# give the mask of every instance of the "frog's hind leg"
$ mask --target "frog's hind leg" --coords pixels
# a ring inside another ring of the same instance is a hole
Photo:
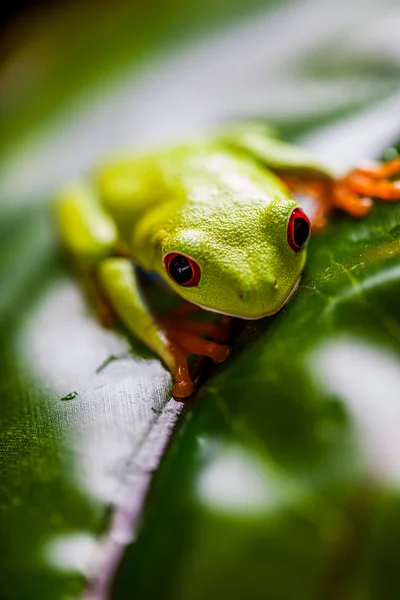
[[[279,174],[282,180],[293,193],[304,193],[313,197],[316,202],[316,208],[311,218],[313,231],[318,231],[324,228],[328,217],[334,208],[339,208],[357,218],[361,218],[367,215],[370,211],[372,207],[372,200],[367,197],[361,196],[349,186],[347,178],[337,179],[339,180],[324,178],[314,178],[307,176]]]
[[[55,202],[55,215],[61,242],[80,270],[88,270],[98,263],[101,259],[114,253],[118,240],[117,228],[112,218],[102,207],[95,187],[89,183],[82,181],[73,184],[61,190]]]
[[[399,158],[384,164],[379,164],[374,167],[358,167],[349,172],[342,180],[349,188],[354,193],[366,196],[370,196],[389,201],[396,201],[400,200],[400,181],[391,181],[390,177],[400,173],[400,160]]]
[[[314,229],[321,229],[325,224],[327,216],[333,209],[338,208],[357,218],[363,218],[371,211],[373,204],[372,198],[377,198],[386,201],[400,201],[400,181],[391,181],[390,177],[400,174],[400,157],[395,160],[352,169],[344,176],[337,179],[325,177],[314,177],[298,175],[284,174],[279,175],[284,182],[292,192],[299,193],[303,192],[312,195],[317,203],[317,208],[312,219]]]
[[[387,179],[396,175],[400,175],[400,155],[394,159],[390,161],[382,163],[374,161],[359,167],[354,170],[369,176],[374,179]]]
[[[309,194],[315,198],[317,207],[312,218],[313,229],[321,229],[325,224],[329,213],[337,207],[355,217],[362,218],[369,213],[373,205],[371,197],[389,201],[400,201],[400,184],[389,179],[400,173],[400,157],[386,163],[377,163],[355,168],[343,177],[337,179],[307,151],[278,140],[273,131],[262,123],[245,123],[222,132],[221,139],[227,147],[246,153],[271,170],[283,180],[291,191]]]
[[[395,160],[384,163],[378,163],[363,167],[357,167],[351,170],[343,177],[333,181],[331,188],[331,192],[330,203],[332,207],[336,207],[341,209],[353,216],[361,218],[367,215],[372,208],[373,204],[372,198],[375,198],[386,201],[400,201],[400,182],[389,179],[400,172],[400,159],[396,158]]]
[[[66,187],[59,193],[55,203],[55,214],[60,240],[64,248],[72,259],[88,297],[95,310],[100,321],[106,328],[115,325],[116,316],[100,287],[96,272],[97,263],[103,258],[116,252],[118,243],[118,236],[116,227],[112,218],[102,207],[95,188],[90,182],[80,181]]]
[[[103,327],[108,328],[112,328],[117,324],[118,316],[103,292],[95,270],[88,271],[82,271],[78,274],[83,288],[86,293],[89,302],[95,312],[98,319]]]

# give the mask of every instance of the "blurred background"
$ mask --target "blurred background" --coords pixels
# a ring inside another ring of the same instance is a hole
[[[339,172],[363,158],[395,158],[400,142],[400,5],[394,0],[217,0],[78,1],[6,2],[1,17],[0,108],[0,396],[1,400],[0,555],[0,597],[7,599],[201,599],[207,598],[388,600],[400,598],[397,557],[400,545],[399,447],[400,399],[400,273],[400,207],[379,204],[362,224],[338,214],[323,235],[310,242],[308,265],[298,294],[278,317],[244,327],[231,360],[212,375],[197,398],[184,407],[169,398],[170,376],[159,362],[120,330],[106,331],[98,324],[58,248],[51,215],[51,199],[57,187],[83,174],[114,151],[151,148],[181,140],[233,120],[259,119],[274,124],[284,137],[312,149],[320,159]]]

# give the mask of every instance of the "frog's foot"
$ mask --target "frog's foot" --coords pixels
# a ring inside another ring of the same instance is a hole
[[[400,201],[400,181],[391,181],[390,177],[400,173],[400,158],[384,163],[373,163],[363,166],[357,167],[352,170],[342,178],[334,181],[332,188],[332,197],[331,202],[333,206],[341,209],[355,217],[361,218],[367,215],[370,211],[373,205],[372,198],[376,198],[387,201]]]
[[[387,179],[396,175],[400,175],[400,155],[395,159],[382,163],[375,161],[368,161],[368,163],[361,165],[355,170],[369,176],[374,179]]]
[[[180,330],[166,329],[167,336],[170,341],[169,346],[170,351],[174,358],[175,362],[175,369],[173,375],[174,384],[172,390],[172,395],[177,398],[182,399],[190,396],[194,392],[195,386],[189,375],[186,354],[192,354],[210,357],[216,364],[224,361],[229,355],[231,351],[231,346],[220,344],[210,341],[204,339],[195,334]]]
[[[333,209],[338,208],[357,218],[365,217],[371,210],[373,205],[372,198],[376,198],[388,201],[400,201],[400,181],[392,181],[390,178],[400,173],[400,156],[394,160],[384,163],[372,163],[354,168],[342,178],[334,179],[327,177],[314,177],[298,175],[281,175],[281,178],[291,191],[295,193],[304,193],[310,195],[316,200],[317,206],[312,219],[313,230],[320,230],[325,226],[328,216]]]
[[[167,334],[170,339],[186,352],[193,355],[206,356],[212,359],[215,364],[223,362],[229,355],[231,351],[231,347],[229,345],[221,344],[201,338],[199,335],[192,333],[188,331],[168,329]]]
[[[182,399],[186,398],[192,395],[195,389],[195,383],[190,379],[186,356],[184,350],[173,341],[171,341],[169,345],[169,349],[175,361],[175,369],[173,373],[173,381],[172,394],[175,398]]]
[[[186,308],[182,312],[176,309],[166,317],[162,317],[158,320],[169,342],[169,349],[174,358],[175,364],[173,375],[174,382],[172,393],[174,397],[183,399],[191,395],[194,390],[194,384],[190,378],[187,363],[187,355],[193,355],[206,356],[212,359],[215,364],[222,362],[228,357],[231,351],[231,346],[222,343],[229,335],[231,319],[224,316],[220,324],[211,323],[203,321],[194,321],[187,318],[180,318],[180,315],[186,315],[191,310]],[[212,338],[212,340],[204,339],[202,335]]]

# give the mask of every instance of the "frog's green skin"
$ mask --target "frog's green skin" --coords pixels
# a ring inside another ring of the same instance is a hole
[[[266,126],[246,125],[198,142],[149,155],[116,160],[98,169],[90,181],[71,185],[60,193],[57,205],[57,218],[63,242],[83,269],[96,269],[102,287],[116,313],[131,331],[144,342],[174,370],[174,361],[164,335],[145,304],[131,259],[117,256],[116,250],[122,243],[138,266],[147,271],[157,273],[183,298],[206,309],[245,319],[255,319],[276,313],[286,302],[297,286],[306,258],[306,249],[294,253],[287,241],[287,224],[293,209],[298,205],[276,173],[304,171],[326,176],[328,172],[306,152],[277,140]],[[170,252],[182,253],[195,260],[201,268],[201,278],[197,287],[182,287],[171,280],[164,268],[163,257]]]

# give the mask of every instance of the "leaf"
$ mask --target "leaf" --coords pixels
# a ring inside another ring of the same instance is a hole
[[[274,15],[262,10],[227,28],[226,2],[217,2],[135,7],[86,18],[79,12],[52,13],[39,23],[32,42],[38,53],[29,54],[29,27],[16,47],[16,77],[3,77],[2,115],[5,125],[0,181],[0,270],[1,448],[0,521],[3,545],[0,555],[2,598],[65,599],[108,588],[126,544],[137,537],[123,558],[112,597],[118,598],[195,598],[226,596],[233,598],[396,597],[395,560],[399,532],[396,459],[398,355],[398,206],[378,206],[363,224],[338,215],[327,233],[311,242],[308,267],[297,295],[278,317],[246,327],[237,340],[231,361],[219,369],[178,421],[182,406],[169,400],[170,378],[166,370],[137,343],[132,345],[122,331],[102,331],[58,250],[48,199],[51,190],[69,177],[76,177],[112,145],[139,144],[189,132],[231,116],[260,116],[281,123],[287,135],[304,134],[378,101],[397,85],[392,58],[375,60],[366,85],[356,86],[359,61],[351,60],[345,78],[319,84],[322,94],[313,94],[319,63],[309,63],[310,47],[319,47],[314,37],[321,30],[327,50],[350,18],[351,6],[330,20],[318,10],[314,30],[304,37],[298,23],[311,23],[317,6],[280,5]],[[390,139],[394,120],[380,118],[367,136],[377,153]],[[150,492],[141,521],[143,501],[172,427],[176,431]],[[110,98],[96,93],[104,84],[103,68],[110,78],[121,68]],[[147,57],[168,47],[171,54],[138,69],[142,50]],[[199,36],[209,23],[221,23],[215,37]],[[332,146],[333,133],[321,131],[322,147]],[[355,53],[344,44],[341,61]],[[351,130],[351,118],[334,131]],[[186,40],[180,52],[175,39]],[[386,114],[383,101],[377,114]]]
[[[186,598],[201,599],[209,597],[290,599],[295,598],[394,598],[400,594],[395,557],[400,539],[398,440],[400,412],[400,314],[397,306],[400,292],[400,239],[391,233],[400,219],[400,206],[378,205],[362,224],[338,214],[324,235],[311,240],[306,271],[297,295],[281,313],[258,326],[247,326],[246,338],[256,327],[258,339],[235,353],[229,363],[206,385],[185,419],[160,468],[150,496],[138,540],[128,550],[116,580],[114,598]]]

